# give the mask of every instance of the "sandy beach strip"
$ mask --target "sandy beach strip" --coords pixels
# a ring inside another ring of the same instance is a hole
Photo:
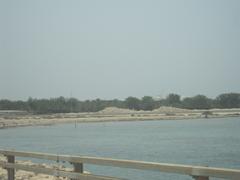
[[[3,114],[0,115],[0,128],[8,128],[30,126],[44,126],[65,123],[81,123],[104,122],[108,122],[131,121],[138,121],[161,120],[174,120],[191,119],[206,118],[204,113],[208,112],[207,118],[239,117],[240,115],[240,109],[222,109],[200,110],[192,110],[182,109],[170,107],[162,107],[158,109],[151,111],[137,111],[112,107],[109,107],[99,112],[91,113],[66,113],[45,115],[38,115],[30,114],[18,115],[13,113]]]

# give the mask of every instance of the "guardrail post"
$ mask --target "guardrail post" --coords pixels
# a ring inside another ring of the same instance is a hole
[[[15,169],[11,168],[7,168],[8,176],[8,180],[14,180],[15,178]],[[7,157],[7,162],[10,163],[15,163],[15,157],[10,155],[5,156]]]
[[[196,180],[209,180],[209,177],[205,176],[194,176],[192,177]]]
[[[73,171],[77,173],[83,173],[83,163],[72,163],[74,168],[74,170]],[[72,179],[70,180],[74,180],[76,179]]]

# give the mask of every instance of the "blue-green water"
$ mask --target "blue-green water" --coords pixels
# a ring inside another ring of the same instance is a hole
[[[115,122],[93,123],[79,123],[76,128],[71,124],[65,124],[50,126],[42,126],[5,129],[0,130],[0,149],[12,149],[64,154],[93,156],[115,158],[139,160],[167,163],[187,164],[209,166],[232,168],[240,169],[240,117],[236,118],[209,119],[189,120],[171,120],[132,122]],[[134,180],[139,179],[139,180],[150,179],[154,180],[161,179],[191,179],[191,177],[180,175],[173,175],[164,173],[127,169],[107,167],[94,166],[86,165],[86,169],[96,174],[101,174],[122,177]]]

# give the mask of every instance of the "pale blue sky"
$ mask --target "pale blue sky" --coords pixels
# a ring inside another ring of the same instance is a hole
[[[212,97],[224,92],[240,92],[240,0],[177,0],[155,1],[147,0],[143,1],[135,0],[89,0],[83,1],[77,0],[73,1],[67,0],[0,0],[0,98],[17,99],[27,99],[28,97],[45,98],[63,96],[67,97],[71,95],[82,100],[95,98],[108,99],[118,98],[123,99],[129,96],[141,97],[145,95],[162,96],[172,92],[187,96],[202,94]]]

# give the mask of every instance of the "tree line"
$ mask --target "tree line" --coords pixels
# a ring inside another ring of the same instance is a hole
[[[155,99],[150,96],[145,96],[141,98],[133,97],[129,97],[124,100],[120,100],[116,99],[112,100],[103,100],[99,99],[91,100],[81,101],[75,98],[68,98],[62,97],[46,99],[36,99],[30,98],[26,101],[13,101],[5,99],[0,100],[0,110],[20,110],[27,111],[31,113],[41,114],[58,113],[83,112],[96,112],[102,110],[107,107],[114,107],[131,109],[138,110],[152,110],[160,107],[161,106],[168,106],[180,108],[191,109],[200,109],[223,108],[240,108],[240,93],[227,93],[221,94],[214,99],[206,97],[205,95],[198,95],[191,97],[181,98],[181,96],[177,94],[171,93],[166,98],[160,99]]]

